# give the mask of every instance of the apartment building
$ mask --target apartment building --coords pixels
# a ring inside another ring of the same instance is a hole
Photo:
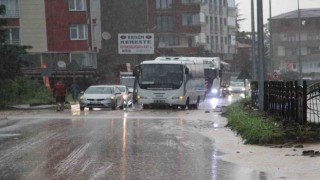
[[[67,70],[71,68],[79,70],[86,69],[97,69],[97,53],[101,48],[101,23],[100,0],[26,0],[0,0],[0,4],[6,5],[6,14],[0,17],[6,19],[9,24],[5,27],[7,31],[7,43],[10,44],[31,46],[32,48],[27,51],[30,53],[22,58],[30,63],[28,68],[31,68],[34,75],[39,74],[38,68],[45,64],[56,76],[59,75],[59,70]]]
[[[206,56],[219,56],[224,59],[228,59],[231,55],[235,53],[235,43],[236,15],[235,0],[148,0],[148,32],[151,32],[155,34],[155,41],[156,53],[160,55],[191,55],[189,56],[199,55],[200,51],[204,51]]]
[[[112,67],[116,64],[131,63],[132,67],[141,61],[147,59],[152,59],[158,56],[168,55],[187,56],[196,56],[200,55],[200,51],[204,52],[206,56],[219,56],[225,59],[231,59],[236,50],[235,40],[236,20],[236,13],[235,0],[134,0],[136,1],[129,0],[115,1],[107,0],[101,2],[102,24],[102,34],[107,35],[102,40],[102,48],[101,55],[106,61],[107,67],[111,71],[117,69]],[[119,33],[154,33],[154,54],[149,55],[143,54],[138,54],[124,55],[118,53],[118,40],[117,38]]]
[[[290,71],[300,72],[299,67],[300,62],[302,66],[302,73],[304,78],[320,79],[320,9],[300,9],[300,19],[298,14],[298,10],[293,11],[282,14],[272,17],[273,31],[272,30],[273,42],[273,70],[282,73]],[[299,48],[301,53],[299,54]]]

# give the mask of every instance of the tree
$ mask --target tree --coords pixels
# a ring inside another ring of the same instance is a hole
[[[251,36],[251,32],[241,31],[240,30],[240,22],[246,19],[240,17],[243,15],[239,14],[238,7],[238,3],[236,6],[237,11],[236,18],[236,25],[237,29],[236,32],[237,50],[237,54],[235,54],[233,62],[231,68],[232,66],[232,71],[235,72],[239,73],[240,72],[244,69],[248,70],[251,75],[252,68],[251,59],[251,45],[252,41]]]
[[[28,46],[24,46],[10,45],[6,43],[6,29],[4,28],[7,24],[7,20],[3,19],[0,19],[0,58],[1,56],[0,63],[0,82],[2,82],[5,80],[9,79],[13,79],[18,75],[20,75],[21,71],[21,66],[23,65],[23,61],[21,60],[20,55],[28,53],[25,51],[30,48],[32,47]],[[6,11],[6,9],[4,5],[0,5],[0,15],[4,15]]]

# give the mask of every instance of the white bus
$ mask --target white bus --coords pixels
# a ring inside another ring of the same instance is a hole
[[[181,60],[190,59],[197,62],[198,63],[203,64],[204,71],[204,75],[206,87],[206,95],[209,96],[216,96],[214,97],[220,96],[221,85],[222,81],[222,77],[223,77],[225,72],[227,72],[230,68],[230,67],[229,63],[224,62],[218,57],[179,57]],[[173,60],[178,57],[159,57],[155,59],[157,60],[164,59],[168,59]]]
[[[224,82],[222,82],[224,77],[223,76],[227,75],[227,74],[230,69],[230,64],[223,61],[218,57],[197,57],[195,58],[204,63],[204,69],[206,84],[206,96],[214,96],[216,97],[221,95],[221,88]]]
[[[148,106],[167,105],[177,109],[179,107],[183,109],[190,108],[198,109],[199,103],[203,101],[205,97],[205,84],[203,63],[194,59],[193,57],[160,57],[153,60],[143,61],[135,70],[135,75],[137,79],[137,93],[138,103],[143,105],[144,107]]]

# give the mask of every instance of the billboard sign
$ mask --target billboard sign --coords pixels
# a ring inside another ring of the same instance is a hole
[[[154,34],[152,33],[134,33],[136,34],[131,33],[128,33],[124,34],[118,34],[118,50],[119,54],[154,54]]]

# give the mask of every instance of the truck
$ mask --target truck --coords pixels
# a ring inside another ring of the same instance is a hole
[[[133,72],[120,72],[120,83],[121,85],[125,85],[129,90],[130,94],[131,92],[132,94],[134,87],[135,76],[133,76]]]

